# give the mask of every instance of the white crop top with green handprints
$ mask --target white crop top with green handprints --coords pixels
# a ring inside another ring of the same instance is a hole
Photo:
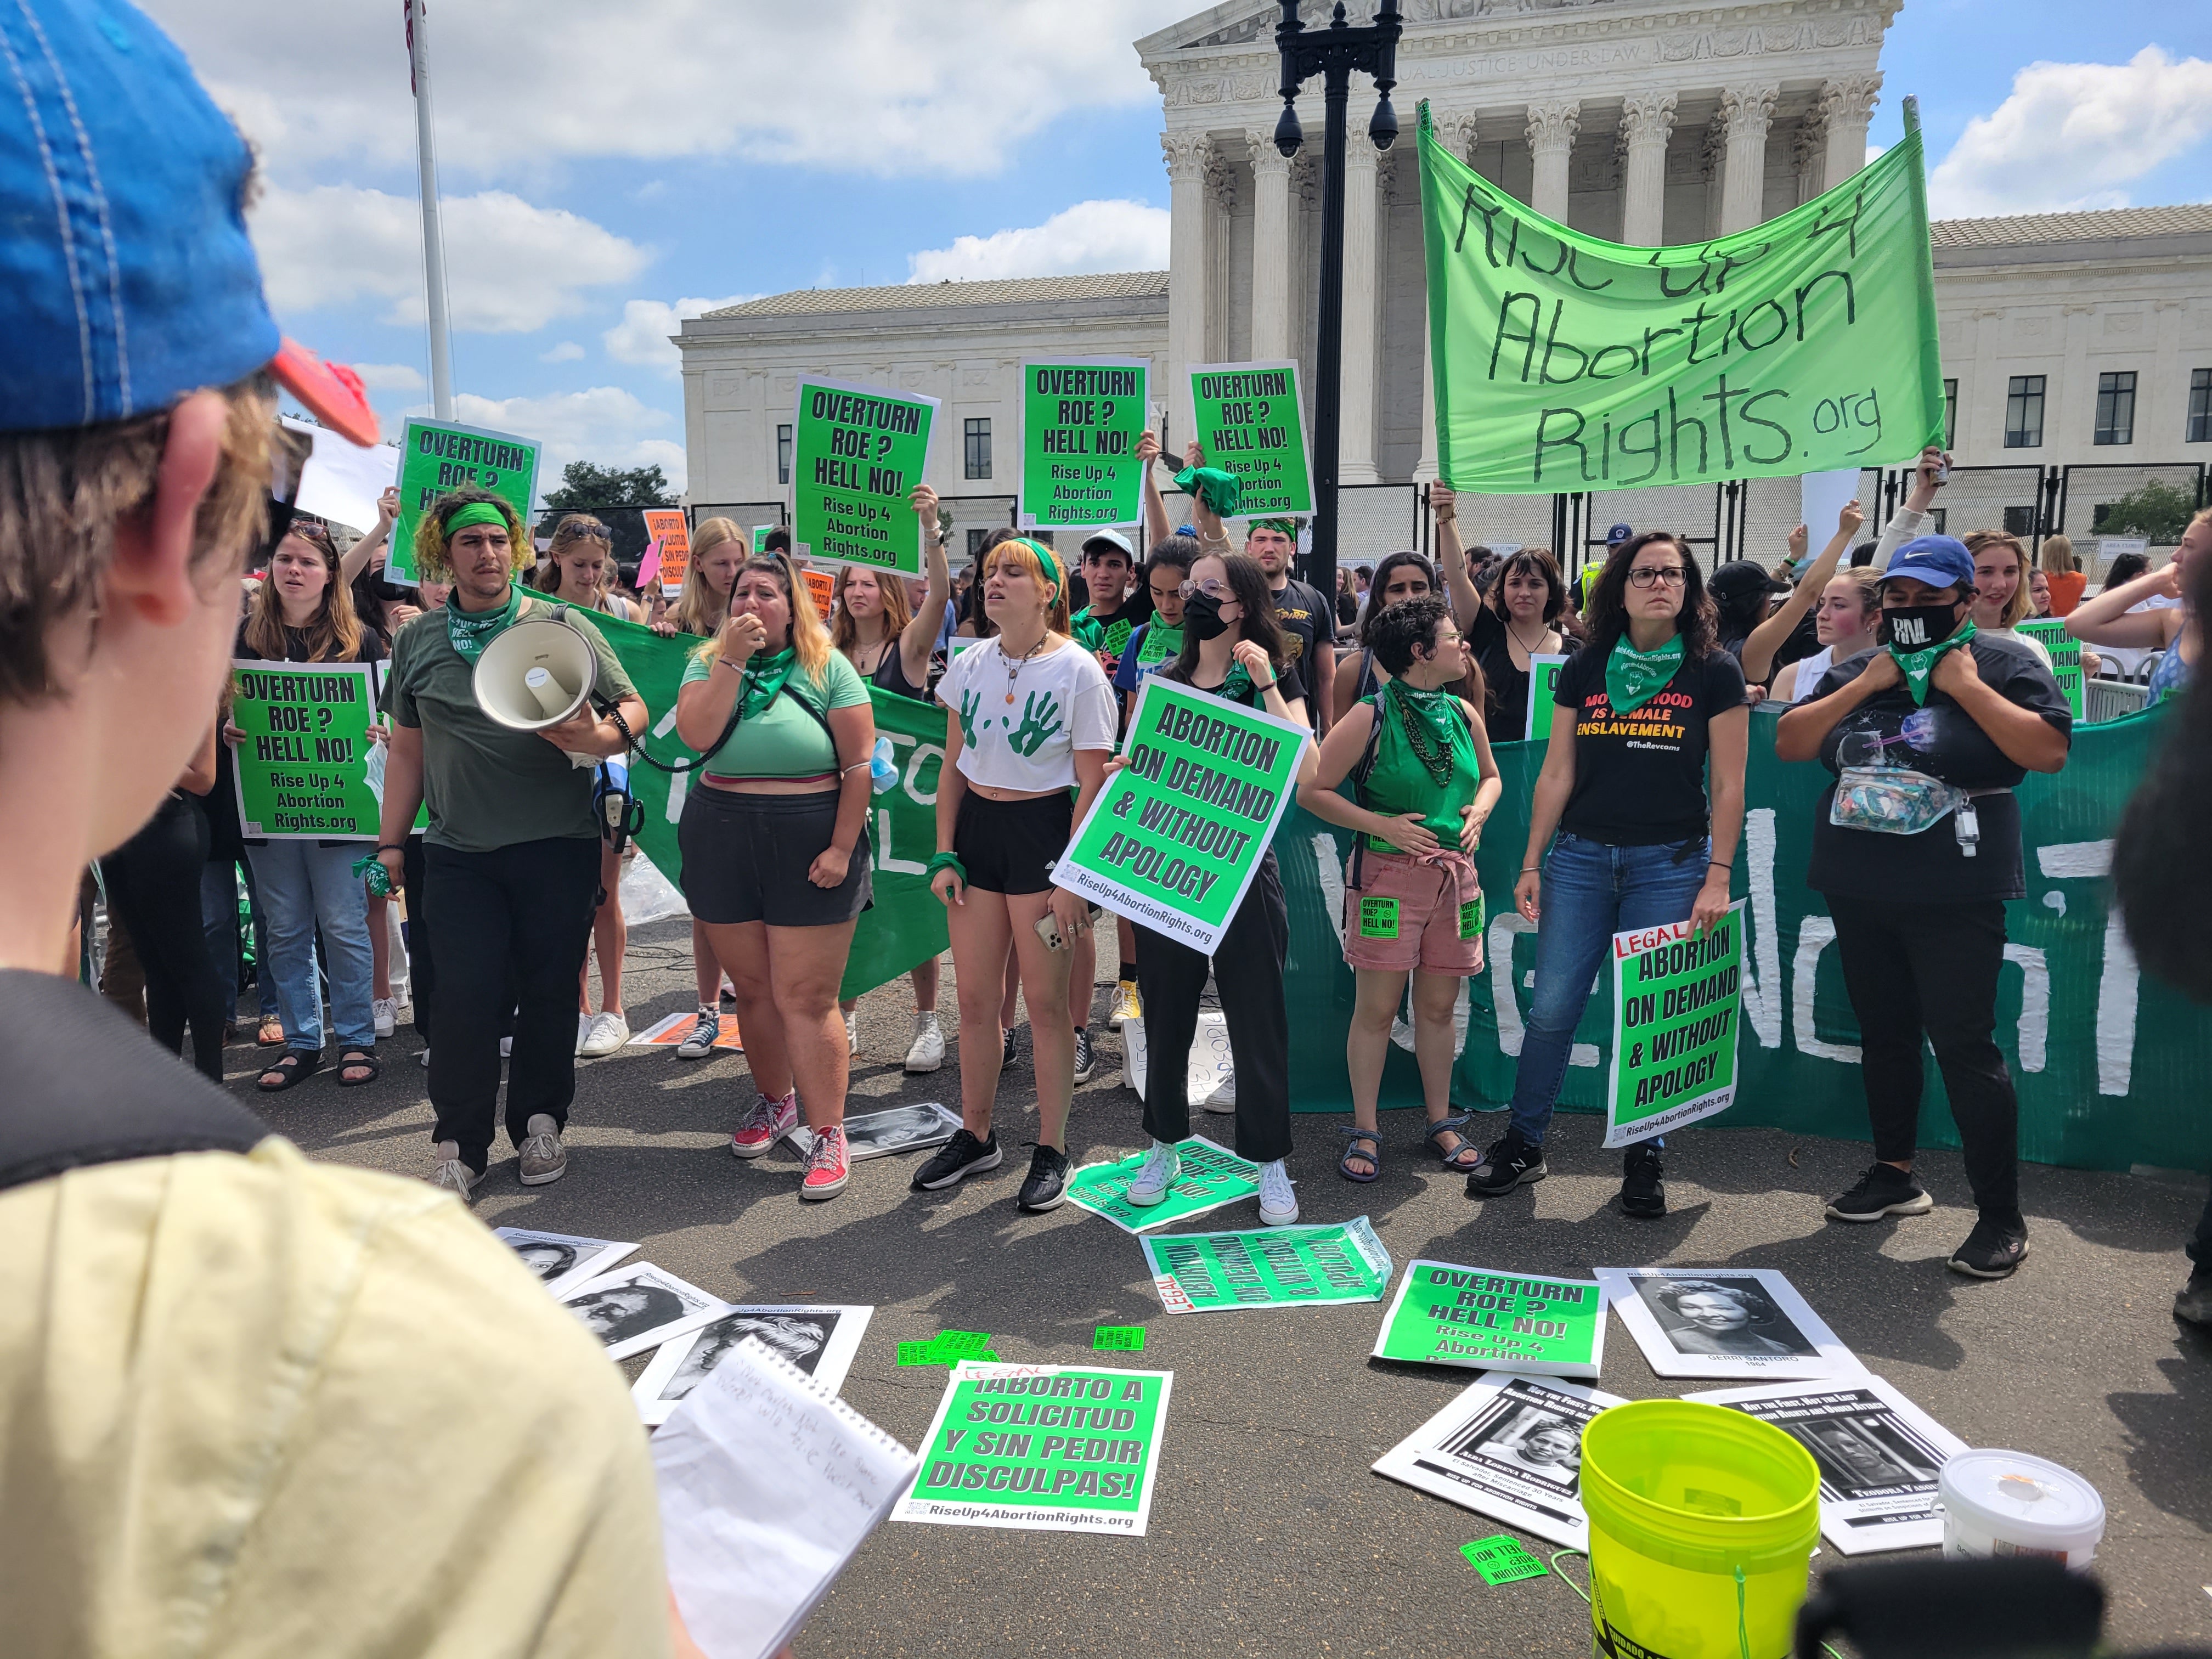
[[[937,698],[959,718],[962,738],[959,769],[969,781],[1009,790],[1036,792],[1073,786],[1076,781],[1073,755],[1078,750],[1112,750],[1118,726],[1116,697],[1094,655],[1071,641],[1020,662],[1009,659],[995,639],[957,654],[937,688]]]

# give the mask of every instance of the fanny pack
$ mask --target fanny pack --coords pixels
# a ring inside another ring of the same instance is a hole
[[[1835,827],[1892,836],[1919,836],[1949,815],[1963,857],[1977,857],[1979,840],[1978,814],[1972,802],[1978,796],[2010,793],[2003,789],[1964,790],[1915,769],[1875,767],[1845,767],[1839,770],[1828,819]]]

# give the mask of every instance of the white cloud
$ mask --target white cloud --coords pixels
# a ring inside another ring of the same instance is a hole
[[[650,261],[647,251],[568,210],[539,208],[504,191],[447,197],[441,205],[452,328],[458,331],[531,332],[584,307],[578,290],[632,280]],[[419,326],[425,319],[419,209],[413,198],[349,185],[325,185],[301,191],[268,189],[249,219],[271,303],[280,313],[379,300],[389,301],[385,322]]]
[[[909,282],[924,283],[1165,269],[1168,263],[1170,212],[1133,200],[1087,200],[1065,210],[1036,226],[1000,230],[988,236],[961,235],[948,247],[923,251],[909,255]]]
[[[362,363],[350,366],[367,388],[373,392],[420,392],[426,383],[421,373],[410,365]]]
[[[563,340],[540,355],[538,362],[551,364],[580,360],[586,355],[584,348],[577,342]]]
[[[495,399],[464,392],[456,396],[456,418],[460,423],[538,440],[543,445],[539,490],[556,485],[568,462],[581,459],[603,466],[630,467],[659,463],[677,490],[684,488],[687,457],[681,439],[665,435],[673,429],[680,433],[680,422],[672,414],[647,405],[626,389],[601,386],[580,392]],[[412,412],[428,415],[427,407]]]
[[[1071,110],[1145,104],[1157,98],[1130,42],[1192,11],[1189,0],[837,0],[793,7],[675,0],[616,11],[580,0],[474,0],[434,13],[430,41],[441,164],[487,172],[591,155],[649,160],[714,154],[890,176],[988,174],[1027,137]],[[412,165],[415,130],[398,6],[300,4],[298,0],[148,0],[149,9],[264,149],[276,172],[330,158],[356,165]]]
[[[672,375],[680,369],[680,351],[670,341],[684,319],[698,317],[708,311],[741,303],[759,295],[742,295],[717,299],[682,298],[672,303],[650,300],[627,301],[622,322],[603,333],[603,342],[610,356],[621,362],[658,368]]]
[[[2176,60],[2153,45],[2124,64],[2033,63],[2016,74],[2010,95],[1991,114],[1975,118],[1929,179],[1931,213],[1941,217],[1975,216],[2128,205],[2125,185],[2197,146],[2212,130],[2212,63],[2195,57]]]

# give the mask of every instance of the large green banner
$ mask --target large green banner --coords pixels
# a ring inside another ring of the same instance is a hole
[[[506,499],[526,525],[530,522],[541,447],[538,441],[446,422],[410,417],[404,429],[398,482],[401,507],[391,538],[386,576],[394,583],[413,586],[419,580],[414,554],[415,532],[422,513],[442,495],[464,487],[483,488]]]
[[[368,726],[376,718],[370,668],[368,665],[278,663],[235,660],[231,720],[245,735],[234,750],[234,772],[240,827],[249,838],[374,839],[379,836],[380,794],[368,780]]]
[[[1299,392],[1299,366],[1293,361],[1193,366],[1190,369],[1196,429],[1207,465],[1235,476],[1240,486],[1239,516],[1310,514],[1314,510],[1304,403]]]
[[[921,574],[920,524],[909,503],[911,493],[923,480],[938,398],[803,376],[798,381],[794,434],[793,552],[798,556]]]
[[[1100,359],[1023,363],[1022,471],[1018,484],[1019,525],[1024,530],[1137,523],[1139,520],[1142,470],[1135,461],[1136,444],[1148,424],[1150,364],[1143,360]]]
[[[1620,1148],[1727,1110],[1735,1095],[1738,1002],[1742,954],[1741,903],[1737,903],[1710,932],[1697,933],[1686,921],[1616,933],[1612,938],[1615,1023],[1605,1148]]]
[[[1424,102],[1419,125],[1438,463],[1444,481],[1461,492],[1533,494],[1774,477],[1899,463],[1942,439],[1943,405],[1920,136],[1914,131],[1855,177],[1777,219],[1704,243],[1651,248],[1611,244],[1540,216],[1477,173],[1437,138]]]
[[[1169,1313],[1376,1301],[1385,1293],[1392,1273],[1391,1259],[1365,1216],[1344,1224],[1275,1227],[1231,1232],[1146,1237],[1141,1241],[1158,1292]]]

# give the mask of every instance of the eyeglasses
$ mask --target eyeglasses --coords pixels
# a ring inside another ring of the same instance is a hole
[[[1629,581],[1638,587],[1648,589],[1662,585],[1670,588],[1679,588],[1685,585],[1687,573],[1681,566],[1660,568],[1633,568],[1628,574]]]
[[[1187,580],[1181,585],[1180,594],[1187,600],[1195,593],[1203,592],[1218,601],[1233,599],[1233,591],[1227,583],[1218,579],[1210,578],[1201,582]]]

